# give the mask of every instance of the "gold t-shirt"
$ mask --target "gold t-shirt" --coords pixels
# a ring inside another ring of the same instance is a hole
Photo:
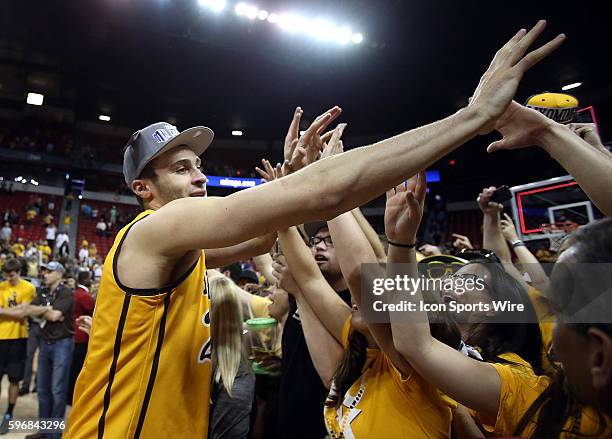
[[[0,282],[0,307],[5,308],[10,308],[15,307],[23,303],[29,303],[34,299],[36,292],[34,285],[24,279],[20,279],[16,286],[11,286],[8,281]],[[27,325],[25,319],[19,320],[12,318],[0,316],[0,339],[4,340],[11,339],[19,339],[28,337]]]

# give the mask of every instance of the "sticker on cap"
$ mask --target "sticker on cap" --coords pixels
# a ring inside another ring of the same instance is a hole
[[[174,127],[169,125],[165,128],[156,130],[152,135],[153,139],[158,143],[164,143],[171,139],[179,134],[178,130]]]

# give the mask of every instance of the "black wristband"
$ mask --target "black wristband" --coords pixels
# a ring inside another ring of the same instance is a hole
[[[417,244],[416,242],[412,244],[405,244],[393,242],[389,240],[388,239],[388,244],[394,246],[404,248],[414,248]]]

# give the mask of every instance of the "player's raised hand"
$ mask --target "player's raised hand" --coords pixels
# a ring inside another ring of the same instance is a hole
[[[561,34],[539,48],[527,53],[528,49],[542,32],[546,26],[546,20],[541,20],[528,32],[524,29],[519,30],[506,44],[497,51],[489,67],[482,77],[470,101],[470,105],[482,116],[486,119],[485,125],[479,130],[479,134],[486,134],[494,128],[495,121],[504,113],[514,97],[519,83],[526,71],[558,48],[564,41],[565,35]]]

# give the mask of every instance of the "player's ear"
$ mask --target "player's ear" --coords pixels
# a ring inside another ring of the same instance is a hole
[[[143,204],[148,202],[152,199],[153,195],[152,190],[152,183],[147,179],[135,179],[131,184],[131,189],[138,197],[142,199]]]

